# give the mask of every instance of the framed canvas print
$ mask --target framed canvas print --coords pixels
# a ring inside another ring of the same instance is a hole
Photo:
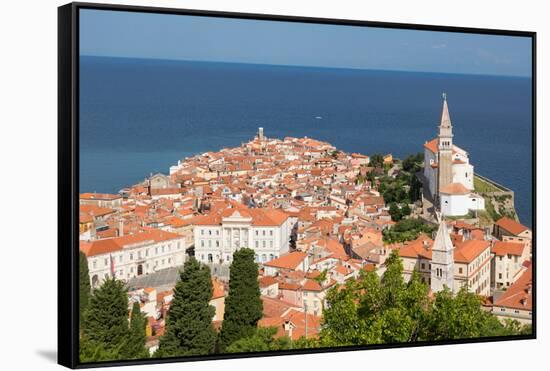
[[[529,32],[110,5],[72,3],[59,8],[59,272],[59,363],[71,368],[202,360],[525,339],[536,337],[535,90],[535,32]]]

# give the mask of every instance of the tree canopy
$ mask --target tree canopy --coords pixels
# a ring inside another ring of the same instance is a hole
[[[209,267],[201,264],[194,258],[190,258],[185,264],[174,290],[174,297],[167,317],[165,334],[161,337],[158,351],[154,353],[156,357],[166,357],[200,355],[205,355],[214,352],[216,341],[216,332],[211,322],[216,310],[209,304],[213,291]]]
[[[89,303],[84,315],[82,335],[80,342],[80,353],[81,361],[115,360],[128,358],[126,347],[129,340],[128,305],[128,300],[125,288],[123,283],[113,278],[107,278],[100,287],[94,290],[90,298]]]
[[[233,260],[230,267],[230,273],[229,290],[228,295],[225,300],[225,308],[224,319],[220,335],[219,347],[222,351],[234,342],[242,338],[251,336],[256,330],[258,320],[263,316],[263,304],[260,297],[260,292],[258,278],[258,266],[254,260],[254,251],[247,248],[241,248],[233,254]]]
[[[501,324],[497,318],[482,309],[480,297],[463,289],[454,295],[447,289],[436,294],[433,300],[428,296],[429,288],[416,271],[408,282],[404,282],[402,262],[395,250],[386,261],[386,270],[380,279],[375,272],[363,273],[359,279],[349,281],[340,288],[332,288],[327,297],[328,306],[324,313],[323,325],[319,341],[323,346],[359,345],[460,339],[518,333],[526,330],[516,323],[505,325]]]
[[[91,289],[87,259],[84,253],[81,250],[79,253],[79,322],[82,327],[82,325],[85,311],[88,305],[91,293]]]

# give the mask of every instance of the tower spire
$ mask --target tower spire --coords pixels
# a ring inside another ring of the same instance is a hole
[[[441,132],[441,128],[452,128],[452,127],[447,101],[447,95],[444,91],[444,93],[442,93],[443,101],[443,107],[440,124],[440,130]]]

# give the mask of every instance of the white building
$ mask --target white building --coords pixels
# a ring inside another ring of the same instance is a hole
[[[474,193],[474,167],[469,161],[468,153],[464,150],[453,144],[452,126],[446,98],[444,94],[443,108],[438,137],[424,144],[424,175],[427,180],[430,194],[439,205],[443,215],[454,216],[466,215],[471,210],[485,210],[484,198]]]
[[[256,262],[266,262],[288,252],[293,222],[286,213],[278,209],[244,208],[229,208],[219,211],[214,211],[202,217],[198,217],[194,224],[195,257],[199,262],[207,263],[230,264],[233,253],[240,248],[246,247],[255,250]]]
[[[446,286],[456,294],[463,286],[470,292],[486,296],[490,296],[491,270],[491,242],[479,239],[470,239],[458,242],[453,246],[446,223],[441,221],[434,241],[427,236],[420,236],[417,240],[407,243],[400,249],[399,254],[403,261],[403,273],[405,280],[409,281],[414,271],[419,273],[422,281],[428,283],[434,293],[442,290]]]
[[[110,239],[104,239],[87,242],[80,241],[80,250],[86,255],[92,287],[96,287],[105,279],[113,276],[118,279],[127,280],[144,274],[148,274],[162,269],[184,265],[185,259],[185,237],[177,234],[156,229],[152,229],[143,232]]]

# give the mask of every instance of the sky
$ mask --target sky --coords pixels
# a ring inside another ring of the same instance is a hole
[[[351,26],[298,23],[145,13],[104,10],[80,9],[80,55],[201,61],[367,69],[531,77],[531,39],[527,37],[488,35]]]

